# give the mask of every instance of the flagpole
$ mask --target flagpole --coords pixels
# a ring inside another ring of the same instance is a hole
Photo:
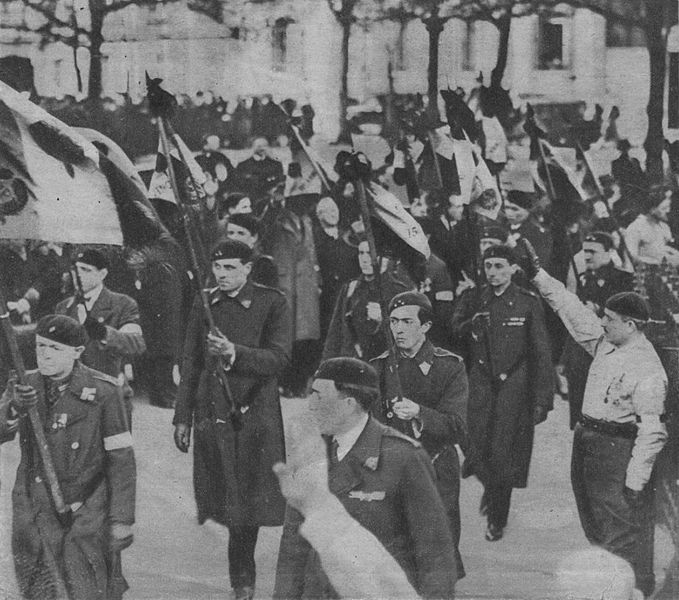
[[[32,406],[27,413],[34,434],[46,481],[53,504],[60,522],[66,522],[71,509],[65,503],[59,483],[40,415],[37,406]],[[0,320],[4,338],[7,344],[11,360],[18,377],[19,383],[26,384],[26,371],[24,362],[20,352],[16,338],[16,334],[10,320],[10,314],[2,287],[0,285]],[[54,555],[47,539],[42,539],[44,556],[48,567],[55,579],[57,598],[67,598],[65,587]]]
[[[609,217],[613,218],[616,225],[616,230],[620,238],[620,247],[616,250],[622,261],[629,260],[631,266],[634,268],[634,262],[625,240],[625,234],[623,228],[619,226],[613,216],[612,207],[607,197],[599,180],[596,176],[588,158],[585,152],[579,143],[577,143],[577,148],[582,156],[585,165],[593,178],[598,192],[608,211]]]
[[[183,223],[191,262],[198,288],[198,293],[201,300],[204,315],[211,333],[216,334],[220,333],[215,323],[207,294],[203,287],[203,283],[201,275],[202,270],[199,261],[187,207],[182,202],[179,192],[172,162],[168,158],[168,177],[178,206],[181,210]],[[226,405],[226,412],[235,432],[241,429],[242,425],[241,413],[236,407],[225,370],[225,366],[222,357],[218,357],[218,366],[214,373],[218,377]],[[170,157],[170,147],[165,126],[165,119],[158,114],[157,119],[161,147],[166,156]]]
[[[381,267],[379,263],[368,203],[364,177],[370,177],[370,164],[366,158],[364,164],[355,152],[350,159],[352,163],[347,171],[356,177],[356,186],[361,214],[369,247],[374,279],[377,287],[378,299],[389,346],[389,357],[388,364],[390,372],[394,375],[397,402],[400,402],[403,398],[402,386],[398,370],[397,351],[394,339],[388,324],[384,324],[387,308],[382,286]]]
[[[542,165],[545,171],[548,185],[548,195],[553,206],[555,206],[556,200],[556,196],[550,171],[546,162],[545,153],[542,141],[538,136],[537,143],[540,154]],[[570,265],[572,269],[576,283],[576,290],[579,291],[581,287],[580,276],[575,260],[568,232],[566,229],[565,224],[561,224],[564,230],[564,239],[565,239],[570,261]]]

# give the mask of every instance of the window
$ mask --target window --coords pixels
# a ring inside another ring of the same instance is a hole
[[[563,24],[545,20],[540,23],[539,42],[538,68],[543,70],[560,69],[564,68],[564,29]]]
[[[642,28],[609,20],[606,24],[606,47],[646,47],[646,38],[645,33]]]
[[[286,71],[287,49],[287,29],[290,21],[286,18],[278,18],[275,22],[272,29],[272,69],[275,71]]]

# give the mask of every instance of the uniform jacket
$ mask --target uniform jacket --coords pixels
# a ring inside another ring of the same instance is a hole
[[[459,444],[463,449],[467,447],[466,419],[468,396],[468,384],[466,370],[460,357],[446,350],[436,347],[427,339],[413,359],[400,356],[397,361],[397,370],[403,396],[421,405],[419,418],[409,421],[398,419],[391,409],[393,399],[397,397],[397,382],[388,351],[371,361],[380,376],[380,397],[370,411],[378,420],[419,441],[430,456],[435,471],[437,487],[447,513],[456,549],[457,572],[459,577],[463,577],[464,569],[458,548],[460,536],[459,493],[460,489],[459,460],[455,445]]]
[[[255,201],[259,200],[277,185],[285,180],[282,164],[277,160],[266,156],[263,160],[255,160],[252,156],[237,165],[234,173],[233,182],[229,181],[229,186],[233,189],[247,194]]]
[[[621,347],[614,346],[604,338],[604,330],[598,317],[581,303],[575,295],[567,291],[562,284],[541,271],[534,281],[541,294],[562,319],[573,337],[593,358],[586,385],[582,410],[583,414],[593,419],[621,423],[637,423],[637,433],[626,473],[626,486],[639,491],[648,482],[656,457],[667,440],[667,429],[661,417],[664,413],[667,388],[667,376],[660,360],[651,343],[643,335]]]
[[[48,539],[63,571],[67,585],[72,586],[72,597],[99,599],[118,597],[126,585],[119,572],[109,572],[107,537],[110,523],[133,524],[135,512],[136,468],[131,436],[121,388],[117,381],[109,376],[76,363],[73,373],[54,405],[48,408],[45,399],[45,382],[39,372],[29,372],[28,381],[39,393],[38,407],[56,472],[66,504],[71,506],[73,520],[70,526],[63,525],[57,520],[40,465],[40,461],[28,419],[24,418],[7,428],[8,411],[1,416],[5,428],[0,428],[0,439],[7,441],[13,438],[18,429],[20,435],[21,457],[13,493],[13,549],[18,582],[23,594],[30,598],[43,598],[45,592],[35,576],[43,570],[40,547]]]
[[[590,301],[598,305],[602,310],[608,298],[620,292],[632,290],[634,277],[632,273],[618,269],[611,262],[594,271],[585,271],[579,275],[580,282],[579,297],[584,302]]]
[[[470,337],[470,396],[468,408],[469,450],[463,472],[465,476],[476,474],[483,482],[522,487],[526,486],[534,433],[533,414],[536,404],[551,409],[553,401],[553,369],[541,302],[536,295],[512,283],[501,296],[497,297],[490,286],[464,294],[453,318],[453,327],[460,335]],[[476,314],[490,312],[489,321]]]
[[[272,256],[278,272],[279,288],[285,293],[291,313],[291,337],[292,341],[320,339],[320,290],[321,282],[315,247],[311,219],[306,215],[298,217],[284,208],[278,214],[267,236],[267,250]]]
[[[127,324],[139,324],[140,318],[138,305],[135,300],[124,294],[116,293],[103,286],[102,291],[90,310],[90,316],[106,325],[107,331],[107,336],[104,342],[93,340],[89,341],[82,356],[82,362],[88,366],[113,376],[117,376],[121,373],[123,358],[127,356],[136,356],[142,354],[146,347],[142,333],[124,332],[118,330]],[[57,304],[56,314],[64,314],[79,321],[78,304],[73,296]]]
[[[434,313],[434,322],[429,332],[429,336],[435,345],[447,348],[451,345],[449,326],[453,311],[454,289],[450,274],[443,260],[432,252],[426,264],[425,280],[420,283],[419,291],[425,294],[431,301]]]
[[[325,342],[322,356],[323,360],[339,356],[349,356],[369,360],[383,352],[387,347],[386,319],[382,320],[381,324],[367,318],[367,303],[381,301],[375,280],[369,281],[362,276],[353,280],[343,286],[338,295]],[[396,294],[415,288],[410,282],[399,278],[388,271],[381,276],[382,298],[387,304]]]
[[[456,578],[454,549],[445,511],[435,487],[430,459],[418,443],[371,418],[354,446],[340,462],[329,470],[329,490],[339,499],[351,516],[376,536],[404,570],[414,588],[425,598],[453,598]],[[322,569],[319,558],[298,531],[303,518],[295,509],[288,508],[278,559],[274,598],[332,598],[337,597]]]
[[[217,289],[210,291],[210,303],[217,328],[236,345],[235,360],[228,371],[228,380],[235,403],[242,412],[242,429],[236,434],[232,428],[218,379],[214,373],[218,362],[206,353],[207,328],[199,301],[194,305],[187,332],[174,423],[194,425],[194,483],[199,523],[211,518],[227,526],[244,525],[276,526],[282,523],[285,504],[271,466],[285,457],[282,421],[278,392],[277,377],[288,364],[291,350],[289,312],[282,292],[247,282],[235,298],[226,297]]]

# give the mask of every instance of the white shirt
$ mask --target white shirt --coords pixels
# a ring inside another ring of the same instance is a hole
[[[366,413],[356,425],[344,433],[333,436],[335,441],[338,443],[338,460],[342,460],[348,453],[355,444],[367,424],[369,417],[370,416]]]
[[[94,304],[98,299],[103,289],[103,284],[101,284],[86,294],[85,295],[85,308],[82,304],[78,304],[77,311],[79,323],[83,324],[86,318],[87,314],[91,311]]]

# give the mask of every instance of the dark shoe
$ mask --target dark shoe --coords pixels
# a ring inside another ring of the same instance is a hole
[[[497,526],[493,524],[489,524],[485,533],[485,540],[493,542],[502,539],[503,535],[503,528]]]
[[[241,587],[233,588],[233,600],[253,600],[254,596],[254,587],[250,586],[245,586]]]

